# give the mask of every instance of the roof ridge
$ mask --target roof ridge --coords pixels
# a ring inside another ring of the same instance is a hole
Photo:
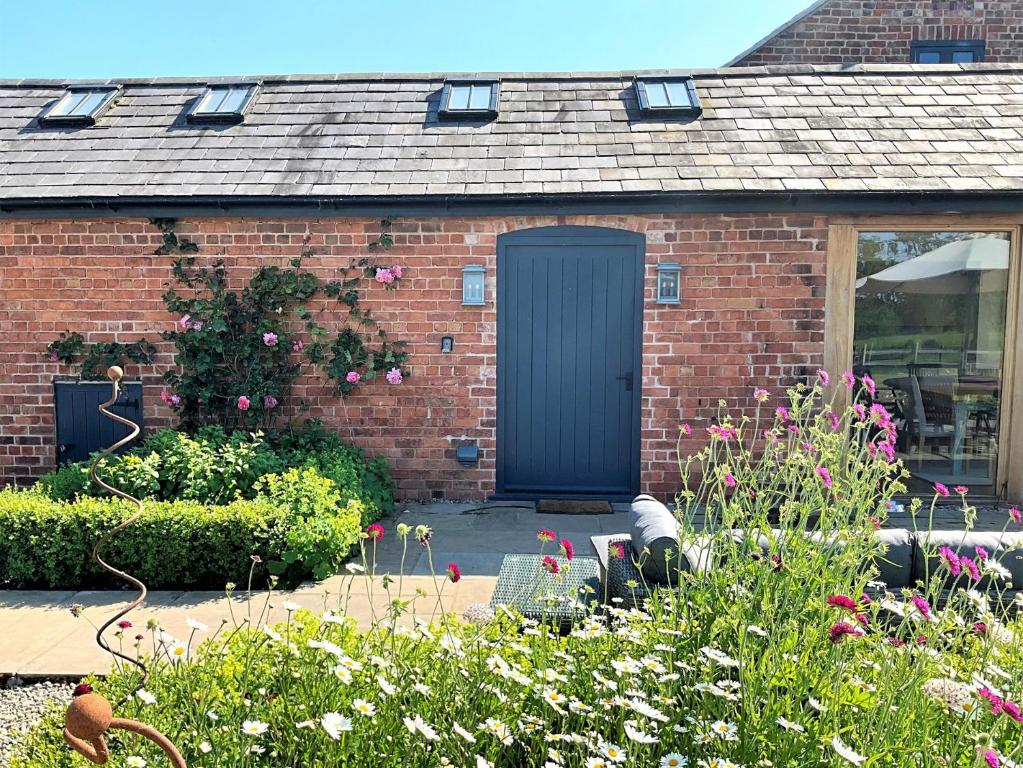
[[[1023,62],[1011,63],[980,62],[965,64],[894,64],[872,63],[842,64],[779,64],[744,67],[685,67],[559,72],[491,72],[355,73],[211,76],[174,76],[147,78],[0,78],[0,88],[63,87],[70,85],[164,86],[257,81],[267,84],[355,82],[424,82],[439,81],[449,78],[496,78],[522,81],[613,80],[639,76],[688,75],[696,78],[774,76],[790,74],[799,75],[854,75],[867,73],[894,74],[952,74],[989,71],[1002,72],[1023,71]]]

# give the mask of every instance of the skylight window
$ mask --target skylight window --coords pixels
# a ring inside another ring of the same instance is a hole
[[[107,109],[120,89],[114,86],[73,86],[68,88],[64,95],[47,110],[40,118],[41,124],[89,125],[93,125],[98,117]]]
[[[670,78],[637,78],[635,84],[640,110],[645,114],[698,114],[701,110],[693,82],[690,78],[680,77]]]
[[[244,114],[252,102],[257,89],[256,84],[246,83],[229,84],[208,86],[205,92],[189,115],[189,120],[195,122],[215,122],[219,121],[238,122],[244,119]]]
[[[439,114],[445,117],[489,117],[496,116],[498,112],[499,84],[496,80],[467,80],[463,81],[446,81],[442,93]]]

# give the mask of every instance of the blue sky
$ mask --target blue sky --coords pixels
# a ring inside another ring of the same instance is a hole
[[[95,0],[0,0],[0,77],[93,78],[171,75],[237,75],[274,73],[587,70],[719,66],[809,4],[810,0],[437,0],[275,0]]]

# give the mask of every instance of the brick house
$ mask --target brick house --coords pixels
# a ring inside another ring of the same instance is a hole
[[[957,479],[991,495],[1023,492],[1023,388],[1020,240],[1023,207],[1023,68],[999,64],[941,67],[902,64],[761,68],[644,73],[278,77],[232,86],[180,79],[130,80],[96,86],[47,81],[0,83],[0,481],[22,482],[55,466],[54,379],[67,372],[42,353],[61,330],[81,331],[91,341],[154,339],[175,322],[161,303],[172,257],[154,254],[162,235],[150,219],[170,216],[207,258],[225,258],[236,276],[312,247],[307,265],[326,276],[364,251],[383,216],[394,220],[392,258],[405,269],[399,292],[370,292],[367,301],[388,332],[410,341],[412,375],[398,387],[372,383],[342,400],[316,375],[302,378],[298,393],[316,415],[362,446],[391,458],[403,497],[418,498],[658,493],[677,491],[676,444],[683,421],[695,429],[682,451],[697,449],[722,397],[749,408],[755,385],[780,393],[821,366],[871,370],[909,434],[900,449],[922,482]],[[172,351],[163,343],[155,364],[138,370],[147,429],[173,423],[158,394]],[[479,461],[459,464],[456,448],[475,445]],[[466,285],[482,272],[484,289],[469,296]]]
[[[730,60],[725,66],[758,66],[779,64],[910,63],[961,63],[994,62],[1009,63],[1023,61],[1023,4],[1015,0],[818,0],[749,48]]]

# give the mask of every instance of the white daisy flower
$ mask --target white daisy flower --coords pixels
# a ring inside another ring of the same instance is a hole
[[[768,632],[759,626],[751,624],[747,627],[747,631],[752,634],[762,637],[768,637]]]
[[[457,722],[452,722],[452,730],[459,736],[467,742],[471,744],[476,743],[476,739],[474,735],[465,729]]]
[[[375,705],[361,698],[359,699],[355,699],[352,704],[354,710],[364,716],[372,718],[376,713]]]
[[[126,765],[129,768],[145,768],[147,765],[147,761],[141,757],[136,755],[131,755],[126,758]]]
[[[339,664],[333,667],[332,671],[336,678],[345,684],[350,684],[354,678],[350,669],[342,664]]]
[[[831,743],[832,747],[838,755],[853,765],[860,765],[866,761],[866,757],[855,752],[852,748],[845,744],[839,736],[835,735]]]
[[[300,605],[291,601],[285,601],[283,604],[283,608],[289,613],[297,611],[302,607]]]
[[[718,720],[714,722],[710,725],[710,731],[716,735],[727,741],[737,740],[737,725]]]
[[[198,746],[199,751],[204,754],[209,754],[213,748],[211,744],[207,741],[202,741]]]
[[[626,753],[620,746],[608,743],[610,744],[604,744],[601,750],[604,757],[609,761],[613,763],[620,763],[625,761],[626,757]]]
[[[505,746],[510,746],[514,740],[509,728],[505,723],[495,718],[488,718],[485,722],[480,724],[480,727],[486,730]]]
[[[242,724],[241,729],[242,733],[251,736],[258,737],[263,735],[268,729],[268,724],[263,722],[246,720]]]
[[[353,728],[351,720],[343,716],[336,712],[328,712],[321,717],[320,722],[321,726],[331,739],[336,741],[340,739],[342,733],[351,731]]]
[[[145,689],[141,687],[136,693],[137,698],[145,704],[150,705],[154,704],[156,701],[156,697]]]
[[[439,735],[429,724],[425,722],[419,714],[416,714],[414,718],[404,717],[403,722],[410,733],[414,734],[418,732],[425,738],[430,741],[436,741],[440,739]]]
[[[382,675],[378,675],[376,679],[383,693],[387,696],[391,696],[396,692],[396,688],[384,677]]]
[[[658,738],[639,729],[637,725],[631,721],[624,722],[624,729],[628,738],[633,741],[640,744],[654,744],[658,743]]]
[[[172,662],[177,663],[188,658],[188,648],[186,644],[176,641],[167,648],[167,653],[168,657]]]
[[[805,728],[799,724],[789,720],[782,716],[779,716],[775,722],[784,729],[801,733],[805,733]]]
[[[679,753],[669,753],[662,757],[659,764],[660,768],[686,768],[688,765],[688,759]]]
[[[610,768],[608,763],[604,758],[593,756],[587,758],[585,764],[585,768]]]
[[[365,567],[360,564],[354,562],[350,562],[345,565],[345,569],[351,574],[362,573],[366,571]]]

